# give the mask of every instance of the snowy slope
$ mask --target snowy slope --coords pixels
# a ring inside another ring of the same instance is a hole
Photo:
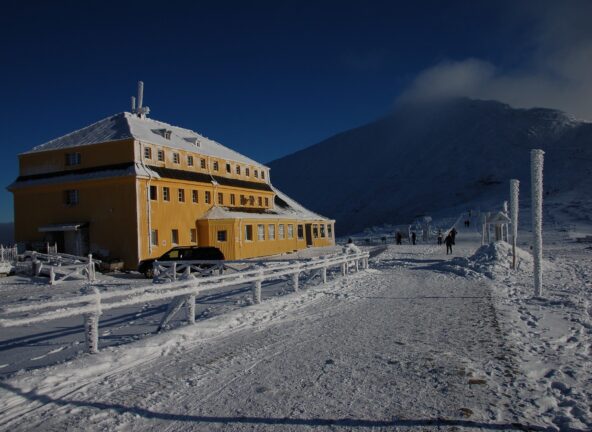
[[[545,170],[546,200],[567,205],[581,198],[591,188],[592,156],[592,124],[576,120],[561,112],[547,109],[514,109],[500,102],[456,99],[429,105],[408,105],[377,121],[336,135],[318,144],[270,163],[274,184],[304,205],[337,220],[337,231],[341,235],[384,223],[405,223],[417,215],[451,209],[455,212],[468,206],[498,204],[503,199],[507,199],[510,177],[522,180],[522,199],[528,200],[527,188],[529,184],[529,149],[542,147],[546,152]]]

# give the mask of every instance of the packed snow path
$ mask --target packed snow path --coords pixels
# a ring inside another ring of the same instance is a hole
[[[374,260],[372,269],[294,294],[275,298],[258,305],[248,307],[122,347],[110,348],[95,356],[84,356],[66,364],[22,374],[0,383],[0,427],[12,430],[201,430],[240,430],[299,431],[304,430],[403,429],[435,430],[452,428],[494,430],[543,429],[522,415],[523,407],[531,402],[522,398],[517,384],[524,380],[514,358],[515,347],[505,335],[494,306],[492,282],[433,270],[446,258],[441,247],[419,246],[392,246]],[[471,241],[460,253],[473,253],[475,244]]]

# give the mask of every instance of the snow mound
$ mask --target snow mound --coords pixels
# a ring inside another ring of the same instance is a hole
[[[474,275],[475,276],[483,275],[495,280],[496,277],[508,275],[511,271],[512,259],[512,246],[504,241],[500,241],[481,246],[473,255],[467,258],[456,258],[433,266],[435,270],[451,272],[464,276]],[[517,272],[533,273],[533,258],[530,253],[519,248],[516,248],[517,260]],[[551,263],[543,261],[543,268],[549,268]]]

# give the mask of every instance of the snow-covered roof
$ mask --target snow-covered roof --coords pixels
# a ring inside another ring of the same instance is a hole
[[[23,187],[31,186],[39,184],[54,184],[76,182],[88,180],[93,180],[116,177],[124,177],[128,176],[145,177],[160,178],[159,174],[145,167],[138,163],[133,163],[128,166],[120,168],[98,169],[87,172],[57,173],[58,175],[49,175],[44,174],[20,177],[14,182],[8,186],[8,190],[14,190]]]
[[[490,224],[504,224],[509,223],[512,221],[511,220],[507,215],[502,212],[497,212],[499,213],[493,214],[488,217],[486,222]]]
[[[35,147],[26,153],[30,153],[95,144],[106,142],[133,139],[165,147],[195,152],[205,155],[247,164],[264,167],[265,166],[213,140],[207,138],[191,130],[175,126],[149,118],[141,118],[134,114],[127,112],[123,112],[106,118],[83,128]],[[170,140],[165,137],[165,131],[170,131]]]
[[[230,219],[285,219],[308,220],[321,220],[330,221],[330,219],[315,213],[307,209],[277,189],[272,187],[273,190],[276,194],[276,204],[275,209],[263,211],[258,213],[238,211],[224,207],[216,206],[211,208],[201,219],[215,220]]]

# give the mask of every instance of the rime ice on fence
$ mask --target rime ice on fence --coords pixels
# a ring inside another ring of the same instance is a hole
[[[543,246],[542,237],[542,219],[543,183],[543,171],[544,151],[540,149],[531,149],[531,182],[532,216],[533,238],[534,277],[534,296],[538,297],[542,296],[542,250]]]
[[[513,178],[510,182],[510,213],[512,229],[512,252],[513,256],[512,267],[514,270],[516,267],[516,246],[518,226],[519,202],[519,180]]]
[[[165,327],[169,320],[186,304],[186,319],[190,323],[195,323],[195,297],[205,291],[269,280],[280,280],[291,276],[294,292],[299,289],[299,275],[304,272],[320,272],[322,280],[326,281],[326,268],[341,266],[342,273],[346,275],[349,266],[368,268],[369,252],[352,252],[296,262],[287,262],[270,267],[255,269],[247,268],[241,272],[173,282],[156,286],[152,284],[126,290],[100,293],[96,287],[89,286],[83,295],[72,298],[66,298],[55,301],[46,301],[12,307],[7,310],[0,310],[0,328],[21,326],[75,316],[84,316],[86,344],[88,352],[98,352],[98,336],[99,316],[104,311],[150,302],[173,299],[159,326],[159,330]],[[34,312],[24,317],[18,315],[24,312]]]

